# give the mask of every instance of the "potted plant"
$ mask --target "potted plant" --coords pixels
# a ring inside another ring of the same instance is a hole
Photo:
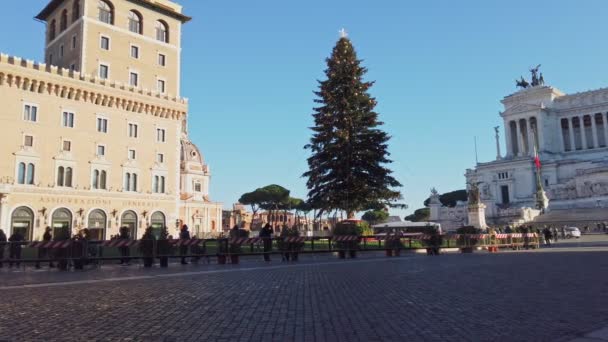
[[[171,249],[170,243],[168,239],[169,234],[168,233],[167,227],[163,227],[160,232],[157,243],[157,254],[159,257],[160,263],[160,267],[164,268],[168,267],[168,257],[170,253]]]
[[[295,225],[291,228],[285,226],[282,230],[280,236],[281,238],[278,242],[278,247],[283,252],[284,260],[289,261],[290,259],[293,261],[298,261],[299,252],[304,246],[304,242],[295,242],[287,241],[291,238],[296,238],[300,236],[300,232]]]
[[[458,244],[462,253],[472,253],[474,248],[478,244],[479,239],[470,235],[474,235],[481,234],[483,230],[470,226],[464,226],[457,229],[455,233],[459,234],[458,240]]]
[[[359,248],[360,237],[366,224],[365,222],[356,220],[346,220],[341,222],[337,223],[332,232],[332,236],[338,238],[334,245],[338,250],[338,255],[341,259],[345,258],[347,250],[351,258],[356,258],[356,253]],[[344,236],[353,237],[357,238],[353,240],[344,241],[340,241],[339,237],[346,237]]]
[[[152,227],[148,227],[145,232],[141,239],[139,247],[140,253],[142,254],[144,266],[146,268],[151,268],[154,262],[154,247],[156,239],[152,231]]]

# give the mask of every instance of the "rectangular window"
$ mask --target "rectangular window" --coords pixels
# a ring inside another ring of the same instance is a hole
[[[130,72],[129,83],[132,86],[137,87],[138,85],[138,74],[134,72]]]
[[[157,91],[162,94],[166,93],[165,92],[165,82],[166,81],[158,79],[160,80],[157,80]]]
[[[194,188],[195,192],[201,192],[201,183],[197,182],[195,183],[194,184]]]
[[[76,48],[77,42],[77,38],[75,34],[73,37],[72,35],[72,41],[71,48],[74,49]]]
[[[98,157],[102,157],[105,156],[105,146],[103,145],[97,145],[97,155]]]
[[[102,79],[108,79],[109,77],[109,68],[107,65],[101,64],[99,66],[99,77]]]
[[[64,54],[64,45],[60,45],[60,58],[63,58]]]
[[[103,133],[107,133],[108,121],[106,118],[97,118],[97,131]]]
[[[157,142],[165,142],[165,129],[163,129],[157,128]]]
[[[128,159],[131,160],[135,160],[136,158],[136,153],[134,149],[129,149],[128,152]]]
[[[136,138],[138,137],[138,125],[133,123],[129,123],[128,126],[129,130],[128,133],[129,137]]]
[[[71,151],[71,141],[65,140],[63,142],[62,151],[68,152]]]
[[[502,203],[505,204],[509,204],[509,189],[507,185],[503,185],[502,187],[501,185],[501,195]]]
[[[158,153],[157,156],[157,163],[161,163],[160,164],[164,163],[164,154],[160,153]]]
[[[62,123],[63,127],[67,127],[72,128],[74,127],[74,113],[70,112],[63,112],[62,119]]]
[[[158,56],[158,64],[159,66],[163,66],[163,68],[166,64],[166,55],[162,54],[159,53]]]
[[[110,39],[109,37],[101,36],[100,41],[100,48],[104,50],[110,50]]]
[[[137,59],[139,58],[139,47],[137,46],[132,45],[131,48],[131,57]]]
[[[33,136],[29,135],[25,135],[24,138],[24,146],[29,147],[33,147]]]
[[[37,122],[37,113],[38,107],[35,105],[25,104],[24,107],[23,115],[23,119],[26,121]]]

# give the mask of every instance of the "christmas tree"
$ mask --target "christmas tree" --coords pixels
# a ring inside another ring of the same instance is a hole
[[[334,48],[331,57],[327,59],[326,80],[321,81],[315,102],[319,104],[313,115],[315,123],[311,142],[304,147],[312,152],[308,159],[309,171],[303,174],[308,178],[309,200],[314,207],[323,211],[341,210],[347,213],[348,218],[353,218],[356,212],[365,210],[382,208],[401,198],[400,192],[393,189],[402,185],[391,175],[392,171],[385,166],[391,162],[387,148],[390,137],[379,128],[384,124],[378,120],[378,114],[374,110],[377,103],[368,93],[373,83],[361,80],[368,70],[361,66],[351,42],[342,31],[342,36]]]

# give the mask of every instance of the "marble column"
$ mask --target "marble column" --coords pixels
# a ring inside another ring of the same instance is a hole
[[[566,152],[566,138],[564,135],[564,131],[563,126],[562,119],[559,119],[558,124],[560,135],[561,139],[560,140],[562,143],[562,151],[565,152]]]
[[[521,132],[520,120],[516,120],[516,133],[517,131],[516,137],[518,145],[518,156],[523,156],[524,154],[524,150],[523,152],[524,147],[523,140],[523,136]]]
[[[605,144],[608,148],[608,121],[607,123],[608,118],[608,114],[602,114],[603,128],[605,140]]]
[[[595,115],[590,115],[591,121],[593,140],[593,144],[594,148],[598,148],[599,147],[598,142],[598,135],[597,128],[595,120]]]
[[[584,116],[579,116],[579,128],[581,133],[582,145],[582,149],[584,150],[588,148],[587,145],[587,140],[584,123]]]
[[[7,195],[0,194],[0,228],[1,226],[3,230],[4,228],[4,233],[9,237],[11,233],[12,235],[10,224],[10,220],[8,210],[9,208]]]
[[[569,135],[571,147],[571,151],[575,151],[576,149],[575,139],[574,134],[575,136],[574,125],[574,117],[572,117],[568,119],[569,127]]]
[[[510,121],[505,121],[505,136],[507,153],[507,157],[512,157],[513,155],[512,136],[510,124]]]
[[[530,118],[529,120],[526,120],[527,128],[528,144],[528,153],[529,157],[534,155],[534,152],[535,140]]]

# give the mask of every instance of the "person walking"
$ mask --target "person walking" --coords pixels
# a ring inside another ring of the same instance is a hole
[[[545,245],[550,246],[551,246],[551,242],[552,236],[551,230],[549,228],[545,227],[543,231],[544,236],[545,240]]]
[[[270,257],[270,253],[272,249],[272,241],[271,237],[273,232],[270,226],[271,225],[267,223],[261,230],[259,234],[259,237],[263,239],[264,260],[267,262],[271,261]]]
[[[187,255],[188,250],[188,246],[182,244],[180,246],[181,264],[184,265],[189,264],[187,263],[185,255]],[[190,234],[188,230],[188,226],[184,224],[181,229],[180,234],[179,236],[180,240],[189,240],[190,238]]]
[[[123,247],[119,247],[120,252],[122,259],[121,257],[120,265],[130,265],[130,260],[129,258],[130,254],[129,247],[127,246],[121,246]],[[121,227],[120,230],[119,239],[124,241],[122,242],[126,242],[131,239],[130,238],[129,229],[128,227]]]
[[[3,268],[4,255],[5,247],[7,243],[7,237],[3,230],[1,228],[0,231],[0,268]]]
[[[21,235],[19,231],[15,231],[8,240],[9,242],[9,268],[12,268],[14,262],[16,263],[17,269],[20,265],[21,259],[22,243],[24,240],[23,236]]]
[[[558,242],[559,236],[558,231],[556,227],[552,227],[552,230],[553,240],[556,244]]]
[[[45,246],[41,247],[39,247],[38,252],[38,259],[39,259],[36,263],[35,268],[37,269],[41,269],[40,262],[41,259],[50,258],[49,252],[49,248]],[[45,232],[43,235],[43,240],[42,238],[43,245],[45,245],[52,240],[52,231],[50,226],[45,227]],[[52,268],[54,267],[53,260],[49,261],[49,267]]]

